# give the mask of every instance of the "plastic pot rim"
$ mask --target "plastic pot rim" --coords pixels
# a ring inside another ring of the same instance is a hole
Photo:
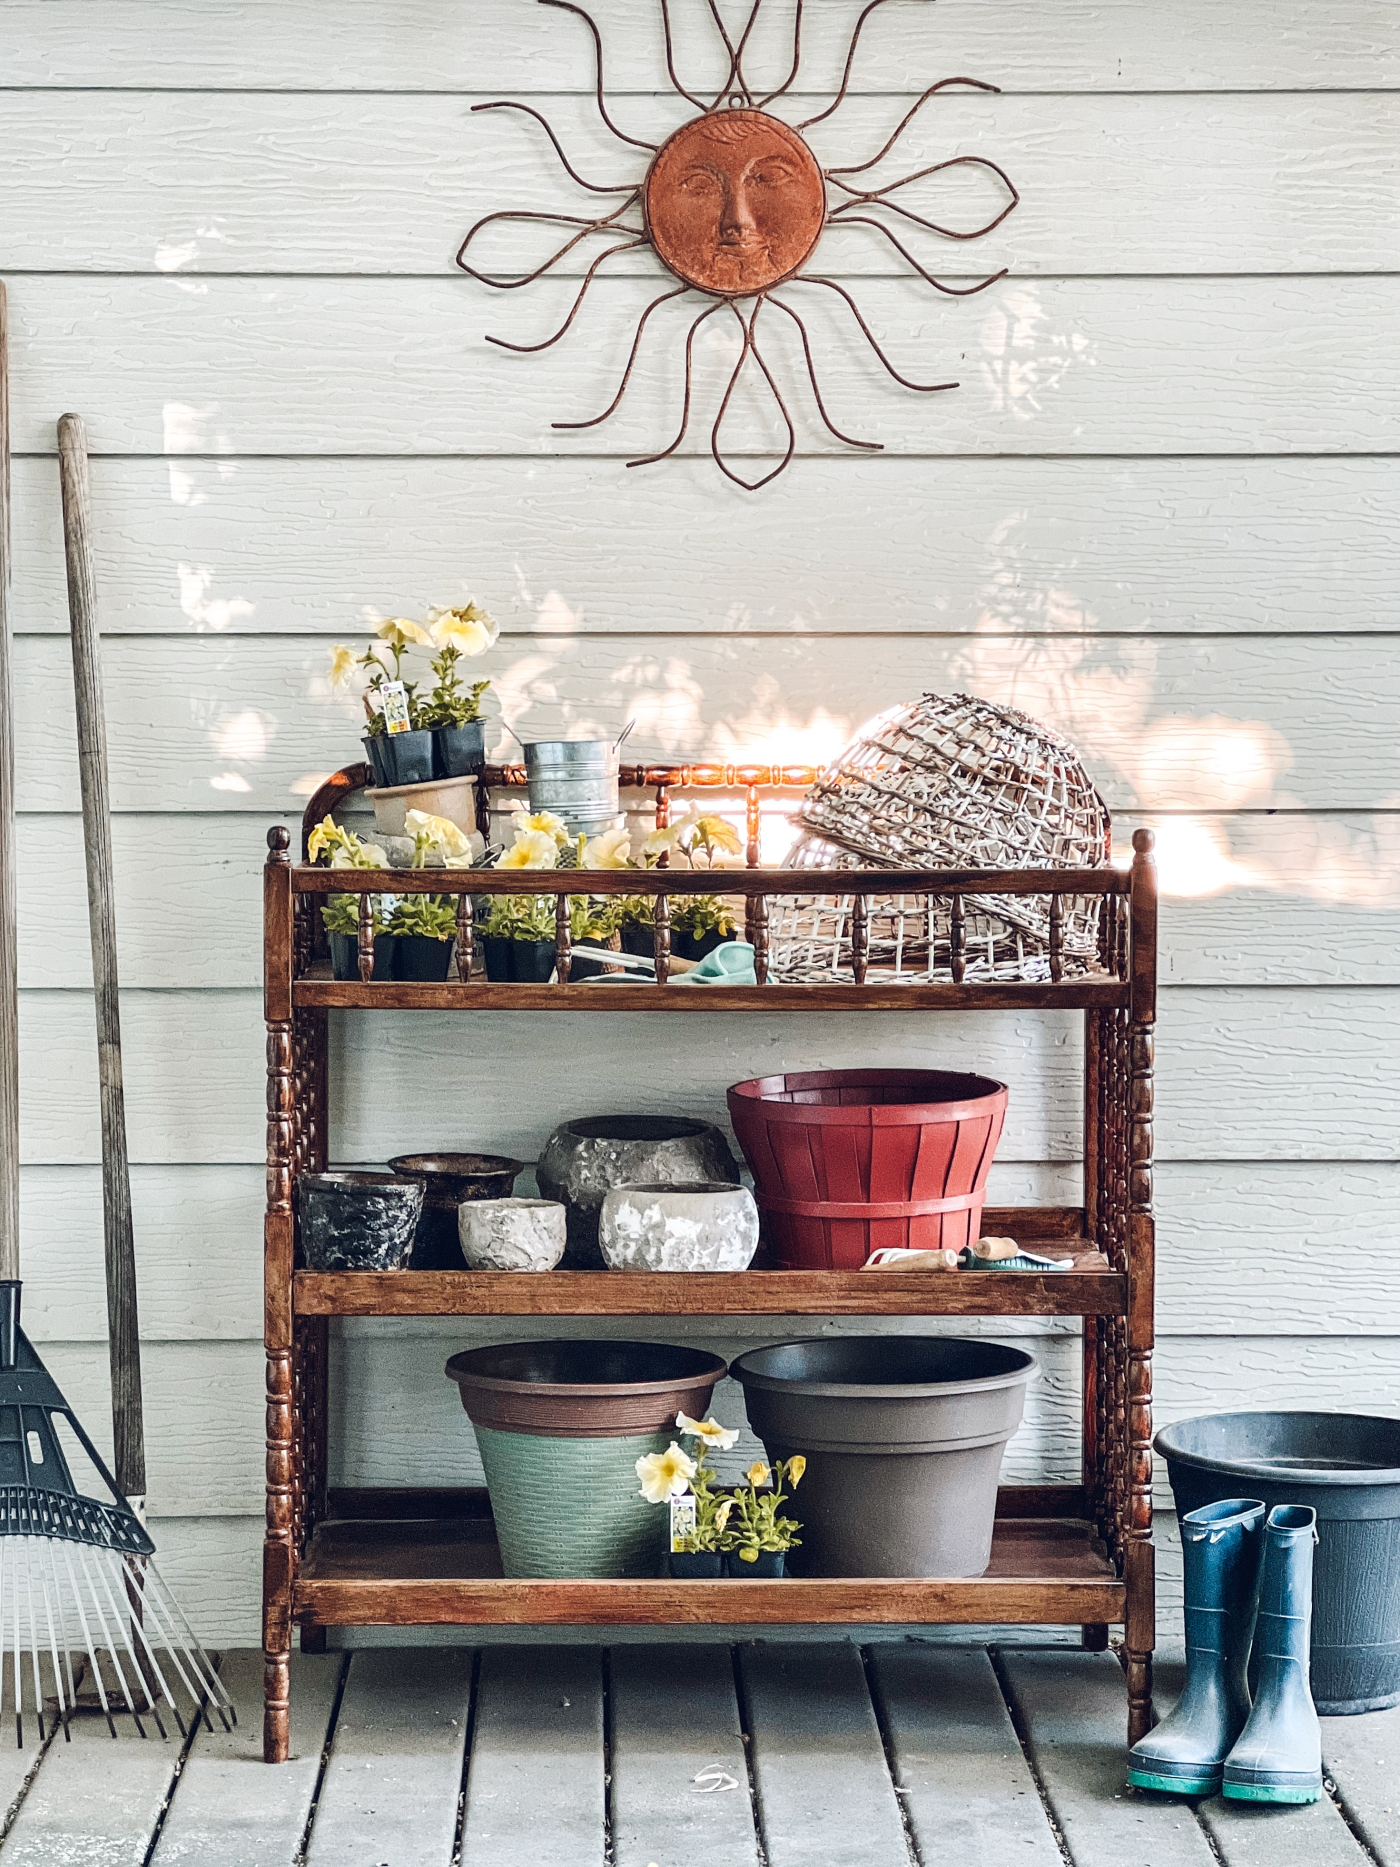
[[[715,1384],[724,1377],[728,1367],[723,1358],[702,1350],[690,1349],[686,1351],[703,1358],[709,1365],[687,1374],[679,1374],[662,1380],[641,1382],[538,1382],[475,1373],[458,1365],[481,1350],[463,1350],[448,1360],[444,1373],[465,1392],[471,1387],[494,1393],[518,1393],[545,1398],[606,1398],[623,1394],[642,1395],[667,1393],[680,1387],[701,1385],[712,1378]],[[633,1346],[665,1350],[676,1345],[628,1343]],[[543,1344],[512,1344],[504,1346],[547,1346]]]
[[[887,1384],[828,1382],[812,1379],[791,1379],[760,1373],[743,1366],[749,1356],[770,1352],[765,1348],[750,1351],[730,1364],[729,1376],[748,1389],[800,1398],[885,1401],[906,1399],[920,1400],[971,1395],[1024,1384],[1040,1375],[1039,1357],[1024,1349],[1006,1350],[1022,1359],[1022,1366],[1001,1374],[951,1381],[892,1383]],[[832,1337],[803,1338],[774,1346],[799,1347],[809,1342],[826,1342]],[[932,1337],[928,1340],[942,1341],[955,1338]]]
[[[1246,1480],[1260,1480],[1273,1484],[1294,1484],[1339,1489],[1392,1486],[1400,1485],[1400,1466],[1355,1466],[1344,1469],[1309,1467],[1292,1463],[1285,1467],[1274,1465],[1267,1457],[1235,1458],[1196,1453],[1172,1442],[1178,1427],[1208,1425],[1220,1420],[1277,1419],[1281,1417],[1332,1422],[1342,1418],[1394,1429],[1400,1427],[1400,1421],[1388,1416],[1294,1409],[1254,1410],[1201,1416],[1161,1428],[1154,1437],[1153,1450],[1164,1458],[1192,1468]]]

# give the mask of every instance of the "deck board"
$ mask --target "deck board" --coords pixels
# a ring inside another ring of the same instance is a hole
[[[611,1801],[614,1867],[757,1867],[758,1856],[731,1649],[718,1643],[704,1646],[645,1645],[615,1648],[610,1655]]]
[[[1324,1767],[1352,1824],[1381,1867],[1400,1867],[1400,1706],[1387,1711],[1350,1717],[1330,1717],[1322,1719]]]
[[[858,1649],[846,1643],[788,1647],[774,1643],[741,1648],[740,1669],[749,1726],[762,1835],[769,1867],[910,1867],[910,1853]]]
[[[330,1720],[346,1655],[291,1655],[291,1755],[287,1763],[270,1767],[262,1763],[263,1660],[259,1652],[239,1651],[226,1656],[219,1673],[233,1700],[239,1722],[230,1732],[216,1721],[212,1731],[201,1726],[187,1759],[150,1867],[290,1867],[301,1846],[317,1783]]]
[[[924,1862],[955,1861],[958,1867],[1005,1867],[1011,1860],[1023,1867],[1061,1867],[1061,1856],[985,1649],[937,1648],[911,1643],[870,1648],[868,1670],[881,1723],[888,1740],[906,1816]]]
[[[441,1867],[452,1858],[471,1702],[471,1650],[380,1650],[355,1653],[351,1662],[307,1852],[307,1867],[339,1867],[392,1861],[394,1867]]]
[[[1007,1651],[1001,1661],[1015,1710],[1054,1817],[1076,1867],[1205,1867],[1220,1866],[1188,1803],[1129,1791],[1125,1777],[1124,1725],[1126,1686],[1122,1669],[1111,1654]]]
[[[600,1649],[558,1646],[523,1649],[490,1646],[482,1650],[471,1762],[467,1780],[462,1860],[476,1867],[602,1867],[605,1847],[602,1657]]]
[[[4,1867],[143,1867],[182,1754],[182,1743],[172,1724],[166,1741],[154,1733],[142,1740],[127,1713],[114,1718],[118,1735],[114,1740],[101,1713],[80,1712],[70,1719],[71,1742],[65,1742],[61,1733],[48,1748],[2,1848]]]

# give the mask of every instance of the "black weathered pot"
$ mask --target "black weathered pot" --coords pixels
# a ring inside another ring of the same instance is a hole
[[[1021,1421],[1026,1384],[1037,1368],[1034,1355],[993,1342],[949,1337],[890,1336],[808,1340],[752,1351],[735,1361],[730,1373],[744,1388],[749,1422],[772,1463],[805,1453],[808,1464],[792,1509],[803,1525],[801,1548],[793,1552],[793,1568],[803,1576],[973,1577],[985,1572],[990,1558],[999,1471],[1006,1443]]]
[[[720,1552],[671,1552],[668,1557],[671,1576],[675,1579],[719,1580],[723,1574],[724,1558]]]
[[[328,932],[327,936],[333,977],[337,981],[358,983],[360,979],[358,939],[356,935]],[[375,936],[373,978],[376,983],[390,981],[394,977],[395,936],[383,934]]]
[[[519,941],[499,936],[483,936],[480,942],[483,953],[488,981],[500,983],[548,983],[555,969],[556,957],[555,943],[551,941]]]
[[[465,1202],[511,1198],[517,1177],[525,1164],[509,1157],[468,1153],[429,1153],[395,1157],[388,1162],[392,1173],[425,1180],[426,1194],[413,1245],[410,1268],[414,1270],[461,1270],[464,1262],[458,1227],[458,1206]]]
[[[394,946],[392,959],[393,977],[400,982],[438,983],[446,981],[455,944],[453,939],[442,940],[423,935],[398,934],[393,936]]]
[[[301,1253],[306,1268],[313,1271],[400,1270],[407,1267],[424,1198],[424,1182],[386,1173],[349,1171],[299,1176],[296,1185]]]
[[[1270,1508],[1284,1503],[1312,1507],[1317,1513],[1311,1652],[1311,1692],[1319,1714],[1335,1716],[1382,1710],[1400,1704],[1400,1420],[1363,1415],[1279,1411],[1203,1416],[1166,1427],[1156,1436],[1155,1449],[1164,1456],[1179,1515],[1235,1495],[1257,1498]]]
[[[479,719],[457,726],[436,728],[432,731],[434,767],[434,775],[440,778],[466,776],[481,771],[485,764],[484,741],[484,722]]]
[[[784,1579],[786,1575],[786,1552],[760,1551],[752,1562],[744,1561],[739,1551],[729,1553],[727,1560],[727,1572],[730,1579],[741,1580],[761,1580]]]
[[[371,754],[380,784],[386,788],[432,781],[434,774],[433,734],[425,729],[395,734],[384,734],[363,742],[373,750]]]
[[[725,934],[715,930],[698,937],[691,934],[673,929],[671,940],[671,951],[678,958],[698,962],[722,945],[732,941],[737,937],[733,934]]]

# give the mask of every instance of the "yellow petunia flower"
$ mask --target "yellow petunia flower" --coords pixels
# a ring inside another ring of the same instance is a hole
[[[695,1436],[703,1440],[707,1446],[712,1446],[719,1450],[728,1450],[736,1443],[739,1436],[739,1429],[726,1429],[712,1418],[704,1422],[696,1421],[680,1411],[676,1417],[676,1425],[683,1434]]]
[[[762,1461],[757,1461],[748,1468],[746,1475],[750,1484],[755,1487],[767,1483],[770,1476],[770,1467]]]
[[[513,846],[500,857],[495,866],[500,869],[552,869],[557,866],[558,844],[554,837],[543,832],[524,830],[518,832]]]
[[[660,1504],[685,1492],[696,1471],[696,1464],[673,1441],[665,1452],[645,1455],[636,1460],[635,1469],[641,1484],[640,1494],[651,1504]]]
[[[439,648],[453,648],[461,655],[473,658],[485,653],[495,644],[500,632],[499,625],[482,609],[473,603],[455,607],[429,606],[428,621],[432,642]]]
[[[585,842],[581,855],[580,867],[595,869],[621,869],[628,866],[630,854],[630,837],[626,828],[615,828]]]
[[[432,638],[422,626],[406,618],[392,618],[381,624],[377,631],[378,636],[395,648],[403,649],[412,644],[432,646]]]
[[[795,1489],[800,1482],[806,1468],[806,1460],[804,1455],[795,1455],[786,1462],[785,1473],[787,1483]]]
[[[353,648],[340,644],[334,644],[329,652],[330,662],[330,680],[333,688],[340,689],[348,685],[352,679],[361,660]]]
[[[445,859],[471,856],[473,847],[471,837],[448,819],[417,810],[408,810],[405,816],[405,833],[415,839],[422,837],[426,839],[429,847]]]

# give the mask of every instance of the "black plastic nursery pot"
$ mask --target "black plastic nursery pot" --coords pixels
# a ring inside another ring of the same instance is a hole
[[[404,733],[367,736],[362,740],[379,787],[389,787],[428,782],[434,777],[434,734],[426,729]]]
[[[1400,1705],[1400,1420],[1358,1415],[1303,1412],[1253,1412],[1198,1417],[1163,1429],[1153,1443],[1165,1460],[1179,1516],[1228,1497],[1258,1498],[1270,1508],[1282,1504],[1312,1507],[1317,1513],[1310,1685],[1318,1713],[1343,1716]]]
[[[423,1181],[387,1173],[346,1171],[299,1175],[296,1184],[301,1254],[306,1268],[311,1271],[402,1270],[408,1265],[425,1192]]]
[[[1005,1446],[1022,1419],[1026,1385],[1037,1368],[1034,1355],[992,1342],[944,1337],[854,1337],[796,1342],[753,1351],[734,1361],[729,1372],[744,1388],[749,1422],[772,1462],[804,1453],[807,1471],[784,1511],[802,1522],[802,1546],[791,1553],[788,1566],[797,1575],[820,1577],[975,1577],[985,1572],[990,1558],[999,1471]],[[741,1576],[749,1566],[733,1558],[730,1572]]]
[[[333,979],[343,982],[360,982],[358,935],[328,932],[327,936],[329,948]],[[373,980],[382,982],[393,979],[395,936],[377,935],[374,941]]]
[[[398,934],[393,936],[392,977],[399,982],[438,983],[447,981],[455,943],[453,939],[438,939],[430,936]]]
[[[699,936],[672,929],[671,952],[678,958],[698,962],[722,945],[734,940],[737,935],[721,933],[717,929]]]
[[[481,942],[488,981],[500,983],[549,983],[555,969],[556,950],[554,941],[520,941],[501,936],[483,936]]]
[[[624,922],[619,929],[620,950],[638,957],[649,958],[654,957],[654,933],[651,925],[637,922]]]
[[[434,776],[441,778],[465,776],[481,771],[485,763],[484,740],[484,722],[478,719],[457,726],[436,728],[432,731]]]

